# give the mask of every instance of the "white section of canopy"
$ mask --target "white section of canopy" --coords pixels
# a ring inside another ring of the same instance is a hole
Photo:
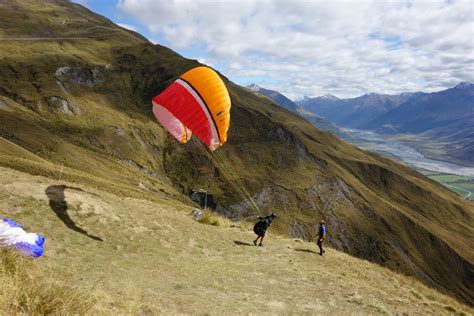
[[[25,242],[31,244],[36,244],[36,240],[38,239],[38,235],[33,233],[28,233],[24,231],[21,227],[12,227],[6,223],[0,220],[0,246],[12,246],[20,242]]]
[[[155,116],[158,120],[162,126],[164,126],[166,130],[176,138],[179,142],[184,143],[188,141],[191,138],[192,132],[187,128],[175,117],[165,108],[158,104],[153,101],[153,112]]]

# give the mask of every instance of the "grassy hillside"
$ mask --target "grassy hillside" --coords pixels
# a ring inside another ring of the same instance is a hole
[[[423,285],[419,281],[393,272],[380,266],[331,249],[322,257],[318,256],[316,245],[296,239],[289,239],[278,236],[271,230],[263,248],[249,245],[254,237],[248,222],[234,223],[219,217],[219,226],[206,225],[193,220],[190,214],[193,206],[164,198],[154,201],[126,197],[91,188],[85,185],[17,172],[11,169],[0,168],[0,207],[3,216],[13,217],[25,225],[28,230],[43,232],[47,236],[45,256],[33,262],[23,262],[27,267],[2,260],[0,264],[0,306],[7,315],[13,310],[26,312],[41,311],[95,314],[207,314],[212,315],[235,314],[307,314],[324,313],[333,315],[350,314],[401,314],[470,315],[474,310],[457,302],[453,299]],[[57,197],[50,194],[51,190],[64,185],[63,198],[67,206],[67,213],[78,227],[102,240],[95,239],[67,227],[51,207]],[[34,270],[27,283],[11,283],[12,275],[3,273],[4,269],[12,266],[24,272]],[[26,293],[32,300],[18,304],[22,309],[6,304],[6,299],[19,292]],[[74,285],[74,289],[59,287],[65,283]]]
[[[202,188],[215,195],[219,212],[235,220],[255,214],[224,176],[223,170],[216,167],[194,139],[181,147],[163,131],[151,114],[150,100],[184,71],[199,64],[195,61],[185,59],[167,48],[152,44],[133,32],[123,29],[78,5],[63,1],[32,1],[3,1],[0,13],[0,35],[3,39],[0,55],[0,165],[36,175],[77,183],[121,196],[125,199],[145,199],[151,202],[189,203],[188,190]],[[323,217],[327,219],[330,235],[328,242],[335,248],[418,278],[426,283],[472,303],[474,296],[472,278],[474,251],[471,242],[474,238],[473,223],[474,203],[463,200],[439,184],[412,170],[380,156],[357,149],[328,133],[317,130],[312,124],[241,87],[223,78],[232,98],[231,125],[228,142],[219,152],[226,157],[242,184],[264,212],[276,211],[281,216],[272,228],[275,233],[309,240],[314,236],[316,223]],[[85,208],[85,224],[96,225],[90,209],[95,207],[95,201]],[[110,230],[107,235],[125,228],[119,220],[107,220]],[[88,257],[100,256],[108,245],[89,248]],[[123,217],[135,214],[137,206],[132,203],[123,212]],[[62,195],[60,185],[47,192],[50,196]],[[61,255],[53,251],[59,265],[71,252]],[[100,216],[115,217],[115,212],[101,212]],[[86,234],[104,239],[96,230]],[[80,247],[81,241],[70,239],[74,246]],[[28,213],[22,214],[24,220],[30,220]]]

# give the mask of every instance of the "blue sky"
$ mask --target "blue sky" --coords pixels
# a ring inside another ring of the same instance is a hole
[[[117,24],[121,24],[133,29],[147,38],[151,38],[151,34],[146,26],[142,24],[134,18],[118,9],[119,0],[75,0],[72,2],[78,3],[85,6],[96,13],[104,16],[111,20]]]
[[[393,94],[408,91],[436,91],[451,87],[463,81],[474,81],[474,1],[406,1],[379,1],[359,0],[355,1],[253,0],[166,0],[76,0],[93,11],[107,17],[121,26],[135,30],[153,42],[169,47],[186,57],[196,59],[217,69],[237,83],[243,85],[255,83],[267,88],[277,90],[294,99],[331,93],[339,97],[353,97],[369,92]]]

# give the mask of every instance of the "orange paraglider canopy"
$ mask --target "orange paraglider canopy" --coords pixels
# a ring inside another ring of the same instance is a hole
[[[223,82],[219,76],[215,71],[207,67],[201,66],[192,69],[186,72],[164,91],[153,99],[153,113],[160,123],[180,142],[185,143],[193,134],[200,138],[212,151],[223,145],[227,140],[227,133],[230,123],[230,110],[231,104],[228,92]]]

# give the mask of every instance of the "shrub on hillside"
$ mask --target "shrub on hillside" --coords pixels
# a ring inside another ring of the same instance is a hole
[[[203,224],[206,224],[216,226],[220,226],[220,222],[216,215],[214,215],[208,212],[206,212],[204,216],[200,219],[198,221]]]

